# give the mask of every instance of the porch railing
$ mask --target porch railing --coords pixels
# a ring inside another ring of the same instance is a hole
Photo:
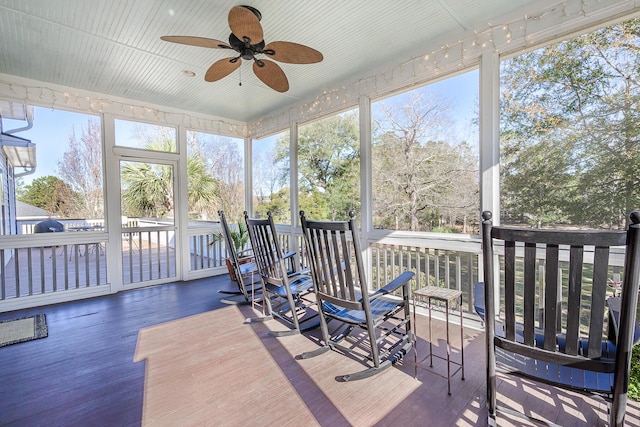
[[[171,225],[164,225],[160,223],[148,224],[141,222],[139,227],[127,227],[122,230],[123,283],[127,284],[159,279],[171,278],[176,276],[175,234],[175,227]]]
[[[106,256],[104,249],[105,237],[98,233],[47,233],[38,235],[10,239],[0,244],[0,301],[49,293],[57,293],[70,290],[100,287],[107,283]],[[49,243],[41,243],[46,239]]]
[[[224,239],[215,238],[214,235],[220,234],[222,230],[220,224],[216,222],[204,224],[200,223],[196,226],[189,227],[190,262],[190,272],[205,270],[225,266],[225,259],[229,256],[228,249],[225,244]]]
[[[105,244],[107,237],[104,233],[74,233],[66,232],[10,237],[0,242],[0,301],[48,293],[58,293],[68,290],[99,287],[107,283]],[[478,236],[427,233],[393,232],[377,230],[367,234],[366,244],[371,250],[369,275],[374,289],[380,288],[404,269],[417,273],[412,283],[413,290],[430,284],[462,291],[464,312],[474,312],[474,284],[482,278],[481,245]],[[125,283],[175,276],[176,272],[173,227],[158,224],[154,227],[132,226],[123,228],[123,279]],[[217,221],[189,226],[190,273],[203,276],[226,273],[225,263],[228,253],[223,240],[213,238],[213,234],[222,231]],[[292,234],[290,226],[280,225],[277,227],[283,251],[296,250],[299,264],[306,266],[307,262],[299,229]],[[613,280],[621,274],[617,259],[622,263],[622,251],[611,268]],[[566,274],[567,263],[560,263],[559,274]]]

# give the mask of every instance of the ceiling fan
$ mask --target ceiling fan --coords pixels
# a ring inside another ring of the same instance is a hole
[[[230,49],[236,51],[239,56],[218,60],[210,66],[205,75],[205,81],[210,82],[222,79],[237,69],[241,63],[241,59],[248,60],[253,60],[253,71],[260,80],[271,88],[279,92],[286,92],[290,87],[286,76],[280,66],[267,58],[271,58],[279,62],[295,64],[309,64],[323,61],[323,56],[319,51],[298,43],[283,41],[277,41],[265,44],[262,27],[260,23],[261,13],[255,8],[248,6],[235,6],[229,12],[228,21],[231,31],[228,44],[222,41],[208,38],[191,36],[161,36],[162,40],[170,42],[195,46],[218,49]],[[258,55],[266,55],[261,58],[255,57]]]

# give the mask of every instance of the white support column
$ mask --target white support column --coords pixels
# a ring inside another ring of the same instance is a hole
[[[250,215],[254,215],[253,208],[253,196],[254,192],[253,183],[253,153],[252,155],[253,142],[251,138],[244,138],[244,166],[245,192],[244,196],[245,200],[245,209]]]
[[[479,93],[480,103],[479,107],[480,127],[480,191],[481,211],[488,210],[493,211],[494,225],[499,225],[500,221],[499,184],[499,87],[499,78],[500,60],[497,52],[489,52],[482,54],[480,62],[480,82]]]
[[[370,97],[363,95],[359,97],[359,111],[360,165],[360,196],[361,204],[360,208],[361,224],[361,248],[364,248],[363,260],[368,283],[372,283],[372,252],[367,242],[369,234],[373,229],[372,220],[373,203],[372,202],[372,167],[371,102]]]
[[[104,184],[103,188],[105,204],[105,222],[108,231],[109,239],[106,243],[106,248],[105,253],[109,255],[106,261],[106,265],[108,273],[108,278],[111,288],[111,292],[115,293],[123,289],[121,245],[122,241],[121,206],[120,167],[118,158],[114,155],[113,148],[115,144],[115,125],[113,116],[105,114],[102,120],[103,156]]]
[[[294,119],[290,119],[290,137],[289,146],[290,168],[290,210],[291,214],[290,237],[290,250],[295,251],[296,265],[300,265],[300,248],[298,245],[298,240],[295,235],[295,231],[300,222],[299,217],[299,192],[298,169],[298,146],[297,142],[298,138],[298,124]]]
[[[186,127],[182,125],[177,127],[177,146],[179,149],[179,157],[176,168],[175,175],[175,191],[178,198],[177,203],[173,203],[175,211],[174,216],[179,222],[175,224],[176,228],[175,234],[177,246],[181,250],[176,253],[177,276],[179,280],[187,280],[189,276],[190,262],[191,257],[188,230],[189,223],[188,214],[188,198],[187,155],[187,146]]]
[[[499,55],[496,51],[482,54],[480,61],[480,85],[479,89],[480,105],[480,186],[481,211],[490,210],[493,214],[493,225],[500,225],[499,180],[499,86]],[[500,293],[497,286],[494,290],[494,305],[499,308],[500,300]],[[494,261],[494,277],[499,277],[499,263]]]
[[[298,123],[294,120],[290,120],[290,127],[289,155],[290,159],[290,201],[291,221],[292,233],[293,235],[293,230],[299,223],[299,201],[298,162],[298,146],[297,142],[298,134]]]

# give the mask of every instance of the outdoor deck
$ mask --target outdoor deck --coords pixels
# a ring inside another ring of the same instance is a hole
[[[414,380],[413,353],[409,354],[402,365],[366,380],[344,383],[335,380],[336,376],[362,369],[362,364],[334,352],[313,359],[297,360],[295,356],[316,346],[312,338],[318,331],[305,335],[276,338],[267,335],[267,330],[284,328],[278,321],[248,325],[244,318],[257,315],[247,306],[224,305],[217,290],[231,286],[227,276],[146,288],[93,299],[0,314],[0,321],[45,312],[50,333],[47,338],[0,348],[0,425],[227,425],[424,426],[463,426],[486,425],[485,391],[484,336],[481,331],[465,328],[465,381],[457,374],[452,380],[452,396],[447,396],[447,381],[423,369]],[[507,396],[524,403],[527,411],[562,425],[604,425],[607,416],[605,404],[583,396],[539,386],[523,380],[500,379],[500,401]],[[640,426],[640,403],[629,402],[626,421],[628,426]],[[419,352],[425,354],[428,326],[427,319],[418,315]],[[523,420],[502,415],[498,425],[523,425]],[[443,337],[443,322],[435,321],[434,337]],[[433,341],[438,350],[444,350],[442,339]]]

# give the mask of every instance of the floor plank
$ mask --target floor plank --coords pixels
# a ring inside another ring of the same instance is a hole
[[[0,425],[113,425],[126,426],[149,425],[211,425],[434,426],[486,426],[485,392],[484,336],[481,331],[465,327],[465,380],[458,374],[451,379],[452,395],[448,397],[446,380],[430,372],[427,361],[414,379],[413,353],[408,354],[401,364],[369,379],[346,383],[335,381],[337,376],[363,369],[362,363],[333,351],[312,359],[298,360],[296,356],[317,347],[317,331],[302,335],[278,338],[268,335],[268,331],[285,328],[279,321],[245,324],[244,319],[259,315],[248,306],[223,304],[218,289],[231,287],[227,276],[129,291],[93,299],[0,314],[1,320],[45,312],[50,335],[43,339],[0,348]],[[499,397],[503,405],[526,410],[562,425],[605,425],[606,406],[592,399],[532,383],[527,380],[499,377]],[[418,316],[418,352],[426,355],[428,323],[424,316]],[[444,352],[444,322],[434,321],[434,351]],[[630,401],[627,414],[627,426],[640,426],[640,404]],[[527,425],[520,419],[500,414],[499,425]]]

